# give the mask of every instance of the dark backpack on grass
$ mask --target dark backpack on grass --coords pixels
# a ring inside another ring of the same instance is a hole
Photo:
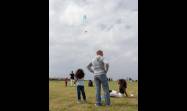
[[[91,87],[93,87],[93,83],[90,79],[88,82],[88,86]]]

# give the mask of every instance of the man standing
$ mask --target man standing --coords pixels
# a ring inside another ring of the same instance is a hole
[[[96,57],[91,61],[93,62],[90,62],[88,66],[87,65],[88,70],[94,74],[94,78],[96,89],[96,104],[94,105],[99,106],[101,106],[101,84],[104,92],[106,106],[110,106],[111,104],[110,105],[110,100],[109,87],[107,78],[106,74],[108,70],[109,66],[109,63],[106,62],[103,57],[103,51],[99,50],[96,53]]]
[[[70,85],[73,86],[74,82],[74,75],[73,70],[70,74]]]

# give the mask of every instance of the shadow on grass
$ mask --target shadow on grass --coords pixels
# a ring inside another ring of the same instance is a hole
[[[129,99],[133,98],[137,99],[137,97],[124,97],[127,98],[131,98]]]
[[[133,104],[123,103],[118,103],[112,106],[117,106],[117,107],[121,106],[119,107],[124,106],[129,106],[130,107],[135,106],[139,106],[137,104]]]

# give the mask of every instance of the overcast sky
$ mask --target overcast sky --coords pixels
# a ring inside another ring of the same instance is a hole
[[[82,68],[86,74],[85,79],[93,79],[93,74],[89,73],[86,67],[93,57],[95,57],[95,52],[99,49],[104,50],[104,57],[109,61],[110,65],[108,76],[116,79],[130,77],[134,79],[138,79],[138,0],[49,0],[49,58],[49,77],[67,77],[71,70],[75,71],[78,68]]]

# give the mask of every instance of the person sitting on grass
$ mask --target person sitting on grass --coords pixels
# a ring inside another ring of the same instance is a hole
[[[77,91],[77,103],[81,103],[81,94],[82,92],[83,102],[86,103],[86,95],[84,89],[84,75],[85,75],[83,70],[82,69],[78,69],[75,74],[75,80]]]
[[[125,94],[127,98],[128,96],[128,95],[126,91],[127,85],[127,83],[125,79],[120,79],[116,82],[118,82],[119,88],[119,92],[118,92],[114,90],[109,90],[111,98],[112,97],[124,97],[124,93]]]

